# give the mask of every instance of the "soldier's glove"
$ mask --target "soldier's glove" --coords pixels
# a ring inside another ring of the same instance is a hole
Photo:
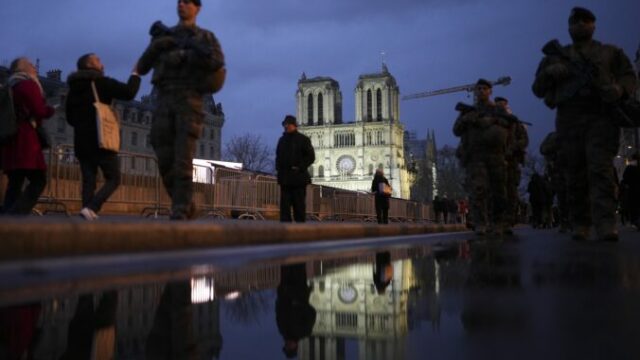
[[[600,95],[602,99],[605,103],[610,103],[608,104],[614,103],[621,99],[624,93],[623,89],[619,85],[615,84],[611,84],[609,85],[605,85],[600,88]]]
[[[548,76],[557,81],[565,79],[570,75],[568,67],[565,64],[561,63],[555,63],[544,68],[544,73]]]

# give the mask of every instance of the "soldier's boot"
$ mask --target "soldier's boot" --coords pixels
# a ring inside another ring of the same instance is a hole
[[[596,231],[598,237],[598,241],[605,242],[618,242],[619,238],[616,226],[609,223],[603,223],[597,226]]]
[[[590,227],[582,225],[576,225],[573,232],[572,236],[572,240],[580,242],[584,242],[588,240],[590,233]]]

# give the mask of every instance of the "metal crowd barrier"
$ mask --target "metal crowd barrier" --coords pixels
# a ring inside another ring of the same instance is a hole
[[[215,218],[226,218],[253,219],[278,218],[280,197],[280,190],[275,177],[256,174],[252,172],[194,165],[193,198],[202,214]],[[120,152],[119,156],[121,171],[121,184],[107,203],[113,212],[130,213],[135,210],[144,216],[154,216],[169,215],[171,202],[164,188],[158,170],[157,161],[154,156],[125,152]],[[71,145],[60,145],[44,152],[48,165],[48,182],[35,212],[42,214],[53,212],[69,214],[68,206],[79,209],[81,205],[81,176],[80,167]],[[322,221],[327,220],[376,222],[374,195],[369,193],[345,190],[316,185],[308,185],[306,195],[306,213],[309,220]],[[390,202],[389,217],[391,221],[400,222],[432,221],[431,205],[391,197]],[[101,186],[104,180],[99,174],[97,188]]]

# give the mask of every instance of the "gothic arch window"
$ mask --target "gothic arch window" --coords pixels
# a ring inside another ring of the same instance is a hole
[[[307,100],[307,112],[308,120],[307,124],[309,125],[313,125],[314,119],[313,95],[311,94],[309,94]]]
[[[318,173],[318,177],[323,178],[324,176],[324,168],[321,164],[321,166],[319,166]]]
[[[319,94],[318,95],[318,102],[317,100],[318,108],[318,112],[317,110],[318,116],[318,125],[323,125],[324,121],[323,101],[323,94],[321,93]]]
[[[378,89],[376,92],[376,117],[377,121],[382,121],[382,93],[381,89]]]
[[[366,117],[367,121],[371,121],[372,119],[372,93],[370,89],[368,90],[367,91],[367,97],[366,101],[367,107]]]
[[[374,171],[374,166],[373,164],[369,164],[369,175],[373,175]]]

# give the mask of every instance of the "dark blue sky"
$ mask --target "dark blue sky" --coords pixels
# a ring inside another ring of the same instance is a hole
[[[222,44],[228,62],[228,78],[225,87],[215,98],[223,104],[227,119],[223,132],[223,142],[231,136],[248,132],[259,133],[272,145],[282,131],[279,125],[285,113],[295,113],[295,94],[298,79],[303,71],[309,76],[330,76],[340,82],[344,100],[343,117],[348,121],[355,119],[353,91],[359,74],[378,71],[381,66],[381,51],[385,50],[388,67],[397,80],[402,94],[449,87],[473,82],[479,77],[493,79],[508,74],[514,79],[511,86],[494,88],[494,95],[509,97],[514,111],[522,118],[535,124],[530,130],[533,152],[543,137],[553,126],[553,113],[531,94],[530,87],[537,64],[541,57],[540,49],[547,40],[557,38],[564,43],[568,43],[567,18],[571,8],[578,5],[592,9],[598,18],[596,38],[622,47],[633,62],[640,39],[640,0],[583,1],[579,3],[563,0],[487,0],[483,1],[463,0],[328,0],[316,2],[293,0],[246,1],[204,0],[198,24],[214,31]],[[3,0],[0,25],[0,61],[5,63],[20,55],[41,59],[41,72],[54,68],[62,68],[64,78],[72,70],[78,56],[87,52],[97,52],[103,59],[108,75],[124,80],[148,42],[148,27],[154,20],[162,20],[168,24],[176,23],[175,0],[29,0],[11,1]],[[456,114],[452,107],[459,101],[471,101],[464,92],[401,103],[401,122],[424,138],[428,129],[435,129],[438,145],[456,144],[457,140],[450,132]],[[150,77],[146,76],[141,94],[150,92]]]

